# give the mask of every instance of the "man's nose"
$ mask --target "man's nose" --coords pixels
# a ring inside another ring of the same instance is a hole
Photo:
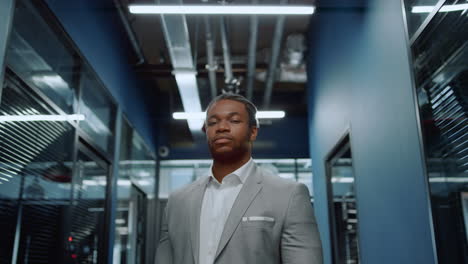
[[[230,129],[229,123],[226,121],[221,121],[218,123],[217,130],[218,131],[229,131]]]

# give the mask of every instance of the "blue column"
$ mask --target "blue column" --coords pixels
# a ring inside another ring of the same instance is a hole
[[[410,61],[409,49],[401,1],[374,0],[366,1],[367,5],[359,9],[340,8],[318,9],[311,21],[308,66],[308,83],[310,150],[313,163],[315,209],[323,242],[325,264],[331,264],[331,253],[324,158],[348,127],[350,128],[359,226],[359,239],[361,262],[387,264],[437,263],[433,239],[431,212],[424,161],[420,144],[421,140]]]

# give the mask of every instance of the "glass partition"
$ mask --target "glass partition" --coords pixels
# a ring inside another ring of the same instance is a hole
[[[132,183],[138,187],[149,196],[147,197],[152,199],[155,195],[156,171],[156,162],[155,157],[148,148],[140,135],[135,131],[134,132],[132,138],[131,161],[129,161],[129,172]]]
[[[79,112],[85,116],[85,120],[80,123],[80,127],[88,134],[95,144],[99,145],[100,148],[106,152],[111,153],[113,152],[112,145],[114,133],[113,132],[113,128],[115,123],[116,109],[115,105],[108,94],[92,72],[87,68],[82,72],[81,79],[81,97],[79,103]]]
[[[468,21],[466,1],[446,0],[418,37],[411,45],[412,62],[419,113],[421,120],[420,124],[423,138],[422,142],[426,158],[426,168],[429,186],[436,246],[439,263],[468,263],[468,227],[465,223],[466,215],[466,193],[468,189],[468,56]],[[406,10],[411,10],[412,1],[405,0]]]
[[[207,176],[212,162],[211,160],[166,160],[160,161],[159,178],[159,198],[166,199],[171,192],[181,187],[194,181],[198,178],[203,176]],[[309,189],[311,196],[313,196],[311,163],[310,159],[253,159],[257,164],[264,169],[272,173],[281,177],[304,183]]]
[[[328,203],[329,211],[329,219],[331,243],[333,262],[335,264],[343,264],[360,263],[358,225],[356,193],[354,187],[354,176],[351,149],[348,133],[334,148],[327,157],[326,162]]]
[[[110,162],[104,159],[112,156],[113,130],[116,107],[110,95],[62,29],[44,1],[26,0],[16,0],[14,16],[6,54],[6,71],[0,106],[0,117],[16,120],[0,120],[0,223],[4,232],[0,241],[0,263],[107,263],[109,241],[103,238],[108,235],[107,187]],[[73,114],[83,114],[84,121],[60,121]],[[79,153],[76,146],[82,146]]]
[[[147,200],[154,198],[156,178],[155,178],[156,162],[154,156],[139,135],[130,125],[125,117],[122,124],[119,169],[119,174],[117,182],[117,208],[115,222],[116,229],[115,232],[113,263],[140,263],[144,258],[145,250],[144,252],[145,237],[150,235],[145,228],[147,211],[146,213]]]
[[[129,242],[129,217],[130,195],[131,185],[129,169],[131,158],[131,150],[132,128],[128,122],[124,117],[122,124],[120,148],[119,171],[117,182],[117,207],[115,221],[115,235],[114,248],[113,263],[117,264],[121,263],[122,264],[129,263],[130,253],[132,250],[131,245]]]
[[[47,104],[30,91],[18,78],[7,71],[0,108],[0,116],[14,118],[18,121],[0,121],[0,224],[3,231],[0,241],[0,263],[65,263],[65,235],[67,227],[64,223],[71,205],[73,159],[74,143],[74,128],[70,123],[66,122],[40,120],[32,121],[22,117],[33,115],[45,115],[58,114],[47,107]]]
[[[429,16],[439,7],[438,2],[443,2],[446,0],[406,0],[407,15],[407,19],[408,31],[410,38],[414,35],[419,28],[423,26],[424,22],[428,19],[430,19]]]
[[[82,63],[80,58],[74,50],[67,45],[65,41],[55,33],[43,18],[34,5],[34,1],[16,1],[13,26],[11,32],[6,54],[6,64],[25,81],[30,83],[42,91],[45,95],[65,112],[69,114],[76,113],[77,103],[77,91],[80,82],[79,78],[82,68]]]
[[[106,206],[107,193],[106,188],[108,180],[109,170],[109,164],[99,158],[86,148],[82,148],[78,153],[75,168],[75,183],[74,187],[70,218],[70,230],[67,234],[66,263],[107,263],[107,248],[109,243],[106,239],[108,228],[106,222],[109,212]]]

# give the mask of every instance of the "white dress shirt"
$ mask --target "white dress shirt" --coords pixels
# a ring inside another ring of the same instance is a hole
[[[220,184],[213,175],[211,166],[210,171],[210,178],[207,185],[203,199],[200,217],[200,233],[199,264],[213,264],[218,245],[227,219],[231,209],[242,187],[250,173],[254,165],[252,158],[250,160],[238,169],[230,174],[226,175]]]

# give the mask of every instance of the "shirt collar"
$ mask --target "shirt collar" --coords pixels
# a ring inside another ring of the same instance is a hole
[[[247,178],[250,174],[252,168],[254,164],[252,157],[251,159],[250,157],[249,161],[244,164],[239,168],[233,172],[225,176],[226,177],[230,175],[235,175],[240,180],[242,184],[245,183],[245,182]],[[213,181],[219,182],[218,181],[214,176],[212,172],[213,164],[210,167],[209,174],[210,172],[210,182]]]

